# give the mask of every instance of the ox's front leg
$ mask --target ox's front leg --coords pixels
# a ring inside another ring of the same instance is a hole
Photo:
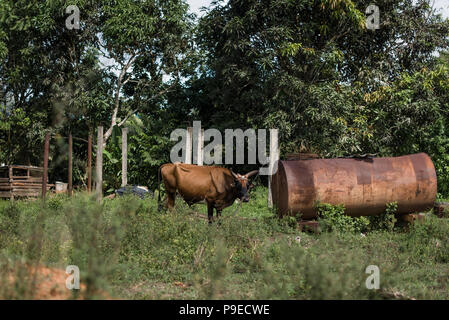
[[[221,226],[221,220],[220,222],[221,214],[222,210],[216,209],[216,213],[219,226],[220,224]]]
[[[208,219],[210,225],[213,221],[213,212],[214,208],[213,203],[207,202],[208,212]]]

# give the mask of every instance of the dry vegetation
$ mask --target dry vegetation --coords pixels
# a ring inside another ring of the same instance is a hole
[[[449,221],[429,215],[424,221],[409,228],[391,228],[391,211],[381,220],[358,223],[339,217],[340,207],[322,206],[322,222],[332,226],[319,234],[298,232],[295,218],[278,219],[266,207],[266,188],[257,188],[252,196],[251,202],[243,205],[236,215],[232,215],[237,204],[225,211],[221,223],[210,226],[201,217],[205,210],[202,204],[189,208],[180,201],[173,213],[158,213],[155,199],[142,200],[131,197],[118,198],[97,204],[94,198],[81,194],[69,199],[63,196],[50,197],[44,204],[39,201],[0,201],[0,296],[4,299],[107,299],[111,298],[146,299],[448,299]],[[81,290],[72,292],[65,288],[66,265],[78,265],[81,273]],[[366,277],[365,268],[373,264],[380,267],[380,290],[368,290],[365,286]]]

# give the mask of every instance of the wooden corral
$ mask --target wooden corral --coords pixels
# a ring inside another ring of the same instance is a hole
[[[0,167],[0,198],[7,198],[11,199],[22,197],[39,197],[42,191],[43,175],[43,168],[39,167],[18,165],[9,165]],[[48,190],[55,185],[47,184],[47,190]]]

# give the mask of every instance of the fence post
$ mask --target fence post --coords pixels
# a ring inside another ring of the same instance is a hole
[[[72,196],[72,191],[73,187],[72,183],[73,163],[72,159],[73,151],[73,138],[71,133],[69,134],[68,145],[68,191],[68,196]]]
[[[123,128],[122,131],[122,187],[126,186],[127,184],[127,138],[128,128]]]
[[[103,128],[104,127],[100,126],[98,127],[97,144],[96,166],[96,182],[97,202],[101,202],[103,194],[102,189],[102,183],[103,157]]]
[[[193,155],[192,146],[193,129],[192,127],[188,127],[186,131],[186,149],[185,151],[186,153],[184,161],[185,164],[192,164],[192,153]]]
[[[13,201],[14,201],[14,194],[12,186],[13,186],[13,168],[11,167],[8,168],[9,183],[11,187],[10,192],[10,200]]]
[[[88,142],[88,166],[87,170],[88,170],[87,174],[88,176],[87,189],[89,193],[91,192],[92,188],[92,135],[89,131]]]
[[[269,166],[268,187],[268,207],[273,207],[272,189],[271,188],[272,177],[275,165],[279,160],[280,158],[280,150],[278,142],[278,129],[270,129],[270,149]]]
[[[47,188],[48,172],[48,168],[49,148],[50,134],[48,131],[45,136],[44,153],[43,173],[42,190],[42,199],[45,200]]]

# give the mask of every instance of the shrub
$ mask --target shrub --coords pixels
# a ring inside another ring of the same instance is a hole
[[[373,216],[368,216],[370,228],[371,231],[376,230],[394,231],[393,230],[397,221],[395,215],[397,211],[397,202],[392,202],[387,204],[386,205],[386,211],[383,213],[379,215]]]
[[[367,230],[369,224],[369,220],[365,217],[352,217],[345,214],[345,208],[343,204],[339,205],[334,205],[323,203],[317,203],[318,218],[319,224],[323,231],[335,231],[345,233],[345,232],[358,233],[363,232]]]
[[[441,219],[434,217],[428,217],[422,222],[413,224],[410,229],[409,233],[405,235],[407,237],[406,241],[401,242],[402,246],[401,247],[404,251],[409,253],[411,259],[416,262],[422,262],[427,263],[430,261],[445,263],[449,262],[449,241],[448,237],[449,227],[449,222],[445,219]]]
[[[392,232],[390,227],[374,229],[363,237],[357,233],[366,228],[368,219],[344,216],[344,206],[319,205],[320,219],[328,232],[317,234],[299,233],[294,216],[280,219],[260,204],[254,212],[247,204],[236,214],[224,214],[220,223],[210,224],[197,213],[204,207],[198,205],[193,209],[177,200],[174,212],[158,213],[156,199],[143,200],[130,196],[96,202],[95,197],[80,195],[72,198],[64,197],[59,204],[37,201],[0,201],[0,281],[0,298],[35,298],[32,286],[33,279],[25,274],[24,265],[30,264],[62,269],[71,264],[79,266],[81,273],[81,285],[87,285],[89,290],[82,293],[83,298],[101,297],[96,294],[100,289],[120,298],[185,299],[367,299],[399,296],[421,298],[448,298],[446,272],[449,259],[449,221],[430,216],[421,224],[412,225],[409,232]],[[377,265],[381,273],[381,290],[368,290],[365,286],[366,275],[365,268],[369,265]],[[17,275],[18,283],[8,287],[5,282],[11,274]],[[394,216],[395,204],[387,205],[386,216]],[[261,189],[260,197],[267,194]]]

